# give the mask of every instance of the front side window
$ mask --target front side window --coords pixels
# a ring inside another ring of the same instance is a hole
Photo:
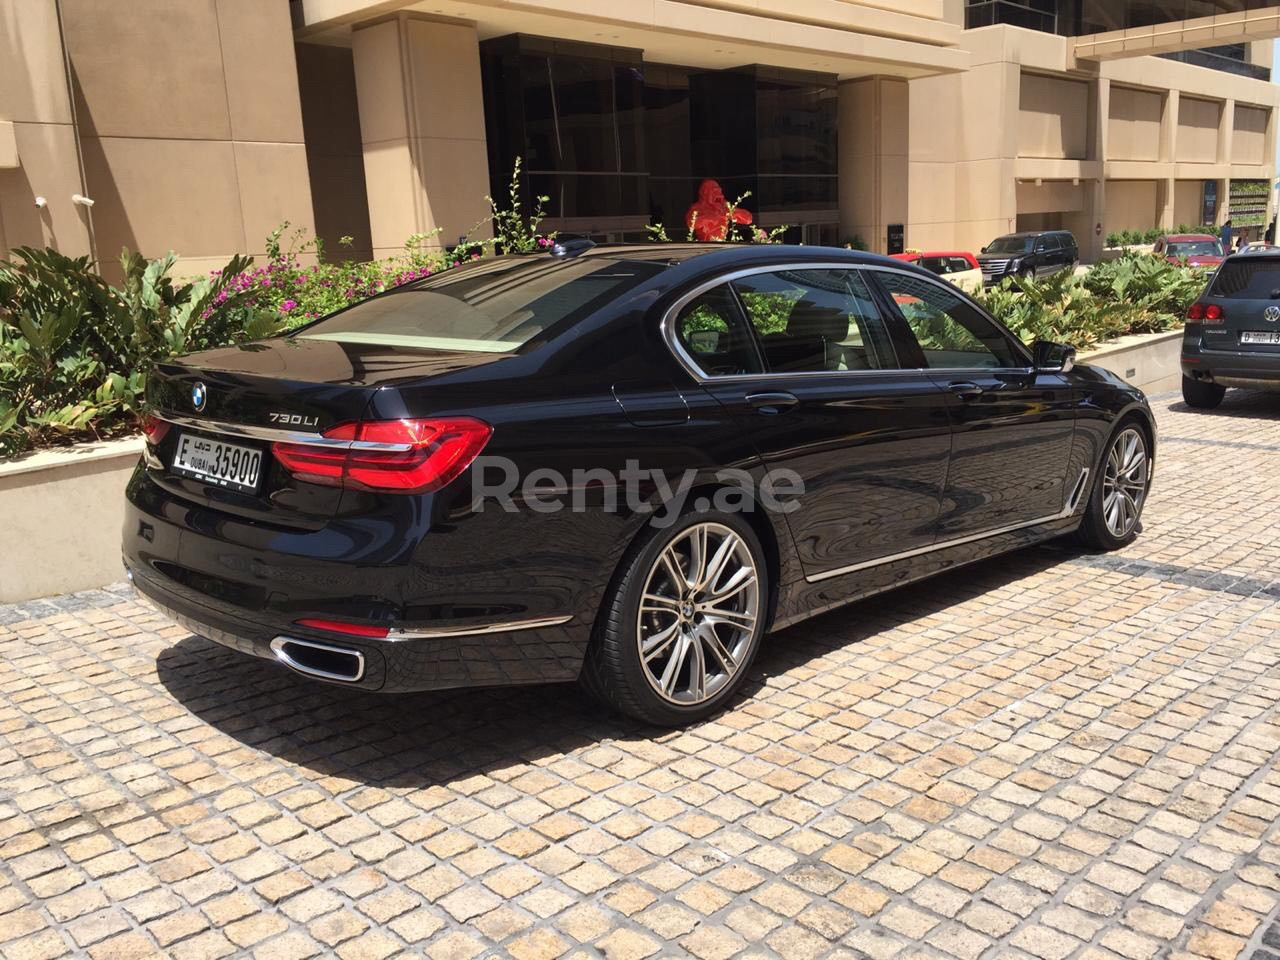
[[[721,284],[697,296],[682,308],[675,321],[674,330],[676,338],[694,364],[707,376],[726,376],[761,373],[761,362],[750,332],[729,286]]]
[[[891,365],[886,359],[887,346],[880,334],[879,317],[864,280],[855,270],[837,269],[781,270],[750,275],[732,281],[756,332],[769,371],[777,373],[879,369]]]
[[[659,273],[662,265],[597,257],[576,258],[494,259],[451,270],[422,282],[410,284],[362,302],[304,328],[297,336],[306,338],[472,352],[512,353],[553,326],[579,320]]]
[[[887,295],[892,300],[922,353],[925,367],[933,369],[1012,368],[1026,366],[1026,359],[1019,355],[1006,335],[990,320],[958,295],[936,283],[896,272],[883,272],[877,275]]]

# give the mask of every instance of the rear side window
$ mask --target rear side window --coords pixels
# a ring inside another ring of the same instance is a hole
[[[553,326],[581,319],[662,271],[658,264],[593,257],[575,258],[512,258],[478,262],[367,300],[304,328],[298,335],[307,338],[474,352],[513,352]]]
[[[761,373],[761,362],[750,332],[732,291],[727,284],[721,284],[697,296],[683,307],[676,319],[674,333],[682,348],[696,366],[707,376],[725,376]]]
[[[1259,257],[1255,259],[1231,260],[1220,267],[1210,292],[1212,296],[1234,299],[1271,300],[1280,298],[1280,259],[1268,257]]]
[[[863,278],[854,270],[836,269],[783,270],[749,275],[733,281],[758,337],[769,372],[780,373],[881,369],[893,365],[886,358],[888,346],[880,331],[879,316]]]

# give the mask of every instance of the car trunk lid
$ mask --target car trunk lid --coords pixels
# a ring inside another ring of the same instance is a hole
[[[296,480],[272,454],[272,442],[305,443],[323,442],[324,431],[363,418],[376,391],[402,381],[417,381],[500,359],[501,355],[468,353],[296,337],[271,340],[203,352],[155,366],[148,385],[148,407],[168,428],[148,452],[153,480],[188,501],[238,515],[288,526],[319,528],[339,510],[342,489]]]

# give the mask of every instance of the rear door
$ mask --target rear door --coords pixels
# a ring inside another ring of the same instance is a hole
[[[1035,371],[1025,347],[951,287],[917,275],[888,269],[874,270],[904,365],[922,367],[946,394],[954,432],[950,468],[945,485],[938,537],[942,541],[1049,518],[1062,511],[1080,478],[1066,476],[1074,438],[1075,417],[1070,380],[1062,374]]]
[[[804,267],[760,270],[705,290],[679,308],[671,331],[708,392],[748,431],[767,469],[794,471],[804,488],[785,517],[807,576],[829,575],[933,542],[951,443],[948,401],[942,389],[923,371],[900,368],[877,305],[861,272],[843,267]]]
[[[1216,304],[1222,311],[1217,323],[1207,319],[1201,323],[1203,349],[1213,351],[1227,351],[1253,356],[1276,356],[1280,362],[1280,257],[1258,254],[1248,254],[1231,258],[1220,267],[1203,302]]]

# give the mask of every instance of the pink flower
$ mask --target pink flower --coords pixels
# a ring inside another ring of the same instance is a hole
[[[298,305],[296,301],[292,299],[285,299],[280,305],[281,312],[287,313],[295,309]]]

